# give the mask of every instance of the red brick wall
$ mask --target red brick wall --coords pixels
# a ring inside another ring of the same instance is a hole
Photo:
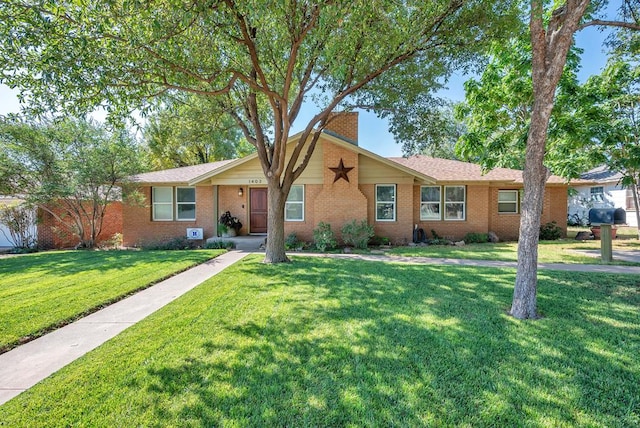
[[[152,221],[151,192],[151,186],[144,186],[140,190],[146,198],[145,203],[141,206],[126,205],[123,210],[123,232],[124,246],[138,246],[150,242],[159,241],[182,236],[186,236],[186,228],[197,227],[202,227],[205,239],[215,235],[217,226],[217,220],[214,215],[213,186],[206,186],[196,187],[196,221]],[[234,196],[239,199],[237,195],[238,187]]]
[[[412,241],[413,231],[413,216],[412,212],[413,202],[413,185],[409,184],[400,184],[396,185],[396,221],[376,221],[375,192],[375,184],[361,185],[362,192],[369,202],[367,209],[369,223],[373,224],[375,232],[377,236],[389,238],[394,245],[402,245]],[[393,183],[378,183],[381,184],[395,184]]]
[[[325,129],[328,130],[355,142],[358,142],[358,112],[344,112],[342,113],[335,113],[331,115],[328,123]]]
[[[78,245],[79,239],[70,232],[71,229],[59,223],[53,215],[41,209],[38,212],[38,224],[37,228],[38,244],[39,248],[72,248]],[[106,209],[101,232],[97,238],[97,243],[110,239],[115,233],[122,233],[123,227],[123,208],[121,202],[111,202]],[[55,213],[63,218],[69,218],[64,223],[73,224],[73,220],[63,214],[64,211],[60,209],[54,209]],[[88,233],[90,229],[88,223],[84,223]],[[88,203],[86,209],[90,208]]]
[[[296,221],[285,221],[285,235],[295,232],[298,238],[303,241],[310,242],[313,240],[313,230],[321,220],[316,220],[315,204],[314,204],[322,190],[323,185],[305,185],[304,188],[305,196],[304,217],[304,221],[300,222]],[[332,229],[336,230],[336,225],[332,224]]]
[[[517,187],[502,186],[500,187],[494,187],[490,189],[490,205],[489,218],[490,218],[488,231],[494,231],[501,240],[510,241],[517,241],[519,234],[520,214],[498,213],[498,196],[499,190],[521,190]]]

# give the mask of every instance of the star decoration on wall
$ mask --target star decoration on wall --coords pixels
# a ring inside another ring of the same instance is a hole
[[[329,167],[329,169],[333,171],[335,174],[334,183],[340,179],[342,178],[348,182],[349,182],[348,173],[355,167],[345,167],[343,161],[341,157],[338,167]]]

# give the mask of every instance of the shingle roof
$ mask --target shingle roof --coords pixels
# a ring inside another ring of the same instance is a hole
[[[215,170],[233,161],[234,159],[189,166],[139,174],[130,178],[134,181],[141,183],[186,183],[204,174]]]
[[[609,170],[607,166],[602,165],[592,169],[581,175],[581,179],[584,180],[598,182],[602,183],[607,182],[616,182],[620,181],[623,177],[622,173]]]
[[[522,183],[523,182],[522,171],[513,169],[503,168],[496,168],[483,174],[480,165],[467,162],[437,158],[421,155],[417,155],[406,158],[393,157],[388,159],[434,178],[438,181],[443,182],[449,181],[456,182],[492,181]],[[547,182],[554,184],[561,184],[566,182],[560,177],[552,175]]]

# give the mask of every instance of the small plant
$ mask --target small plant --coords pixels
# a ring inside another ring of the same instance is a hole
[[[104,240],[100,243],[100,247],[104,249],[118,249],[122,247],[123,245],[123,235],[120,233],[115,233],[108,239]]]
[[[225,226],[229,229],[233,229],[237,232],[238,230],[242,228],[242,224],[238,218],[234,216],[231,215],[230,211],[227,211],[220,217],[219,222],[220,224]]]
[[[431,233],[432,233],[433,240],[439,240],[444,239],[438,235],[434,229],[431,229]]]
[[[345,244],[360,249],[366,249],[369,241],[375,234],[373,226],[369,225],[364,218],[359,224],[355,219],[345,224],[344,224],[341,230],[343,240]]]
[[[218,223],[218,227],[217,228],[218,232],[220,235],[227,234],[229,229],[229,227],[222,223]]]
[[[198,248],[196,242],[192,240],[188,240],[186,236],[181,236],[179,237],[171,238],[167,240],[163,240],[154,242],[147,243],[141,247],[145,250],[186,250]]]
[[[36,231],[34,226],[36,221],[35,210],[23,204],[16,203],[0,206],[0,224],[5,225],[10,235],[5,237],[13,244],[15,248],[25,250],[35,248],[37,242]]]
[[[337,241],[334,232],[333,233],[330,223],[320,222],[317,228],[313,230],[314,243],[316,247],[319,251],[324,252],[337,246]]]
[[[303,243],[299,240],[296,233],[295,232],[291,232],[287,237],[285,241],[285,248],[288,250],[294,250],[302,247]]]
[[[550,222],[540,227],[540,231],[539,240],[559,240],[562,236],[562,229],[557,225],[555,221]]]
[[[386,246],[390,245],[390,239],[387,237],[382,237],[375,235],[369,240],[369,245],[374,246]]]
[[[230,250],[235,248],[235,243],[231,241],[217,240],[213,241],[211,241],[206,243],[204,248],[207,249],[223,249]]]
[[[465,235],[464,239],[463,239],[465,243],[485,243],[489,242],[489,238],[487,233],[478,233],[470,232]]]

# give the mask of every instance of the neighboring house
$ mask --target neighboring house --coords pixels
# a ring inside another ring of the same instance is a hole
[[[573,182],[572,187],[577,193],[570,197],[568,206],[569,220],[572,223],[579,219],[585,225],[588,221],[588,211],[592,208],[623,208],[626,212],[626,222],[631,226],[637,226],[635,208],[631,189],[623,188],[621,182],[623,177],[622,173],[610,171],[606,166],[602,165],[591,170],[581,175],[580,180]]]
[[[285,209],[285,234],[296,232],[301,240],[311,241],[313,229],[321,222],[329,223],[339,238],[342,225],[353,219],[365,219],[374,226],[376,235],[390,238],[395,245],[412,242],[414,225],[424,230],[430,238],[432,229],[440,236],[461,240],[469,232],[495,232],[503,240],[517,240],[520,217],[520,201],[522,193],[522,171],[500,168],[483,175],[480,166],[463,162],[420,156],[408,158],[384,158],[358,146],[358,117],[356,112],[337,115],[321,136],[308,166],[292,187]],[[141,174],[134,177],[147,200],[146,206],[123,206],[123,235],[125,245],[139,245],[145,242],[185,235],[187,228],[202,228],[205,239],[217,235],[217,219],[227,210],[244,224],[239,234],[267,234],[267,184],[256,154],[244,158]],[[548,181],[544,201],[542,223],[554,221],[566,232],[567,206],[567,183],[553,175]],[[288,140],[293,143],[300,137],[298,133]]]
[[[14,247],[15,243],[12,241],[10,232],[7,226],[1,223],[0,224],[0,248],[9,247]],[[0,205],[4,206],[6,205],[23,202],[23,200],[15,197],[0,195]],[[33,223],[31,233],[34,236],[36,236],[36,225]]]

